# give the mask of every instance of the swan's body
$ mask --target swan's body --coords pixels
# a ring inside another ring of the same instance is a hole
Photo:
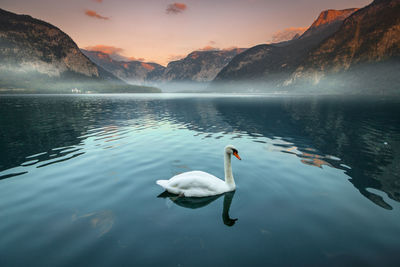
[[[225,181],[222,180],[208,173],[201,171],[193,171],[187,172],[174,176],[168,180],[158,180],[156,183],[161,186],[166,190],[171,193],[188,197],[201,197],[217,195],[235,190],[236,186],[233,178],[231,164],[231,154],[235,155],[239,160],[240,158],[236,149],[232,146],[227,146],[225,149],[225,155],[224,159],[225,167]]]

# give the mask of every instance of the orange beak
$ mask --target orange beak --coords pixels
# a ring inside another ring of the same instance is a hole
[[[240,160],[241,160],[241,159],[237,152],[233,152],[233,155]]]

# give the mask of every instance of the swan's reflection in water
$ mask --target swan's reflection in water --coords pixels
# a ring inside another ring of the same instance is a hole
[[[223,206],[223,210],[222,215],[223,223],[228,226],[233,226],[238,219],[234,219],[230,218],[229,214],[229,210],[235,193],[235,191],[228,192],[219,195],[207,197],[182,197],[178,195],[167,192],[169,191],[165,191],[156,197],[163,198],[168,198],[174,203],[182,207],[186,208],[195,209],[204,207],[208,205],[214,201],[222,196],[224,196]]]

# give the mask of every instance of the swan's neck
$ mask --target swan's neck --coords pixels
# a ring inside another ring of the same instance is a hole
[[[225,153],[224,160],[225,179],[226,184],[231,188],[235,188],[235,184],[232,172],[231,161],[231,154],[227,153]]]

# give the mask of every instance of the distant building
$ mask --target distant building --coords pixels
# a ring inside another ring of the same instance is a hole
[[[72,91],[70,92],[75,93],[81,93],[81,90],[76,88],[74,88],[70,90]]]

